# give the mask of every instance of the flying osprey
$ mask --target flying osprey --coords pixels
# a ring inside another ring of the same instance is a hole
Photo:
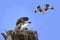
[[[49,9],[54,9],[53,6],[52,6],[48,4],[47,3],[45,8],[41,8],[40,6],[37,6],[36,10],[35,8],[35,13],[39,11],[43,13],[44,13]]]
[[[22,17],[18,19],[16,23],[16,28],[14,29],[21,29],[22,27],[27,28],[31,23],[32,22],[28,22],[28,19],[30,18],[26,17]]]

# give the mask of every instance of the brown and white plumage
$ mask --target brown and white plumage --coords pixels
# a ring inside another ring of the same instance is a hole
[[[28,21],[30,19],[27,17],[22,17],[18,19],[16,23],[16,25],[20,24],[21,22]]]
[[[21,26],[21,29],[26,29],[24,28],[28,29],[26,28],[32,23],[30,22],[25,21]]]
[[[26,17],[22,17],[18,19],[16,23],[16,28],[14,29],[21,29],[21,27],[26,27],[30,25],[31,23],[32,22],[28,22],[28,19],[30,18]]]
[[[37,13],[39,11],[43,13],[44,13],[49,9],[54,9],[53,6],[52,6],[48,4],[47,5],[46,3],[45,8],[41,8],[40,6],[37,6],[36,10],[35,8],[35,13]]]

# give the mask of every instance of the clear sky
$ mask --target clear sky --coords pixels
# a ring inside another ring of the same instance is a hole
[[[30,26],[27,28],[35,30],[38,32],[38,36],[39,40],[60,40],[60,6],[59,2],[60,2],[59,0],[0,0],[0,33],[4,32],[5,34],[5,29],[8,30],[9,30],[13,29],[14,31],[14,29],[16,25],[15,25],[18,18],[25,16],[25,17],[29,17],[29,21],[31,21],[32,22]],[[55,9],[53,10],[49,10],[45,13],[47,14],[41,14],[43,13],[39,12],[35,14],[34,12],[35,8],[39,5],[41,5],[41,7],[45,7],[45,4],[49,4],[54,6]],[[3,36],[0,34],[0,40],[4,40]]]

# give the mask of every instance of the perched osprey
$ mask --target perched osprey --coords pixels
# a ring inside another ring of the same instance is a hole
[[[45,8],[41,8],[40,6],[37,6],[36,10],[35,8],[35,13],[39,11],[43,13],[44,13],[49,9],[54,9],[53,6],[52,6],[48,4],[47,3]]]
[[[22,27],[27,28],[27,25],[28,27],[31,23],[32,22],[28,22],[28,19],[30,18],[26,17],[22,17],[18,19],[16,23],[16,28],[14,29],[21,29]]]

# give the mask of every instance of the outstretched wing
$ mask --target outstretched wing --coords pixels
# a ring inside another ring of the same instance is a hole
[[[50,5],[48,4],[46,4],[45,11],[47,11],[48,10]]]
[[[35,8],[35,13],[39,11],[42,12],[42,8],[39,6],[37,6],[36,10]]]
[[[52,6],[48,4],[46,4],[45,11],[47,11],[49,9],[54,9],[53,6]]]
[[[48,7],[51,9],[54,9],[54,7],[52,6]]]

